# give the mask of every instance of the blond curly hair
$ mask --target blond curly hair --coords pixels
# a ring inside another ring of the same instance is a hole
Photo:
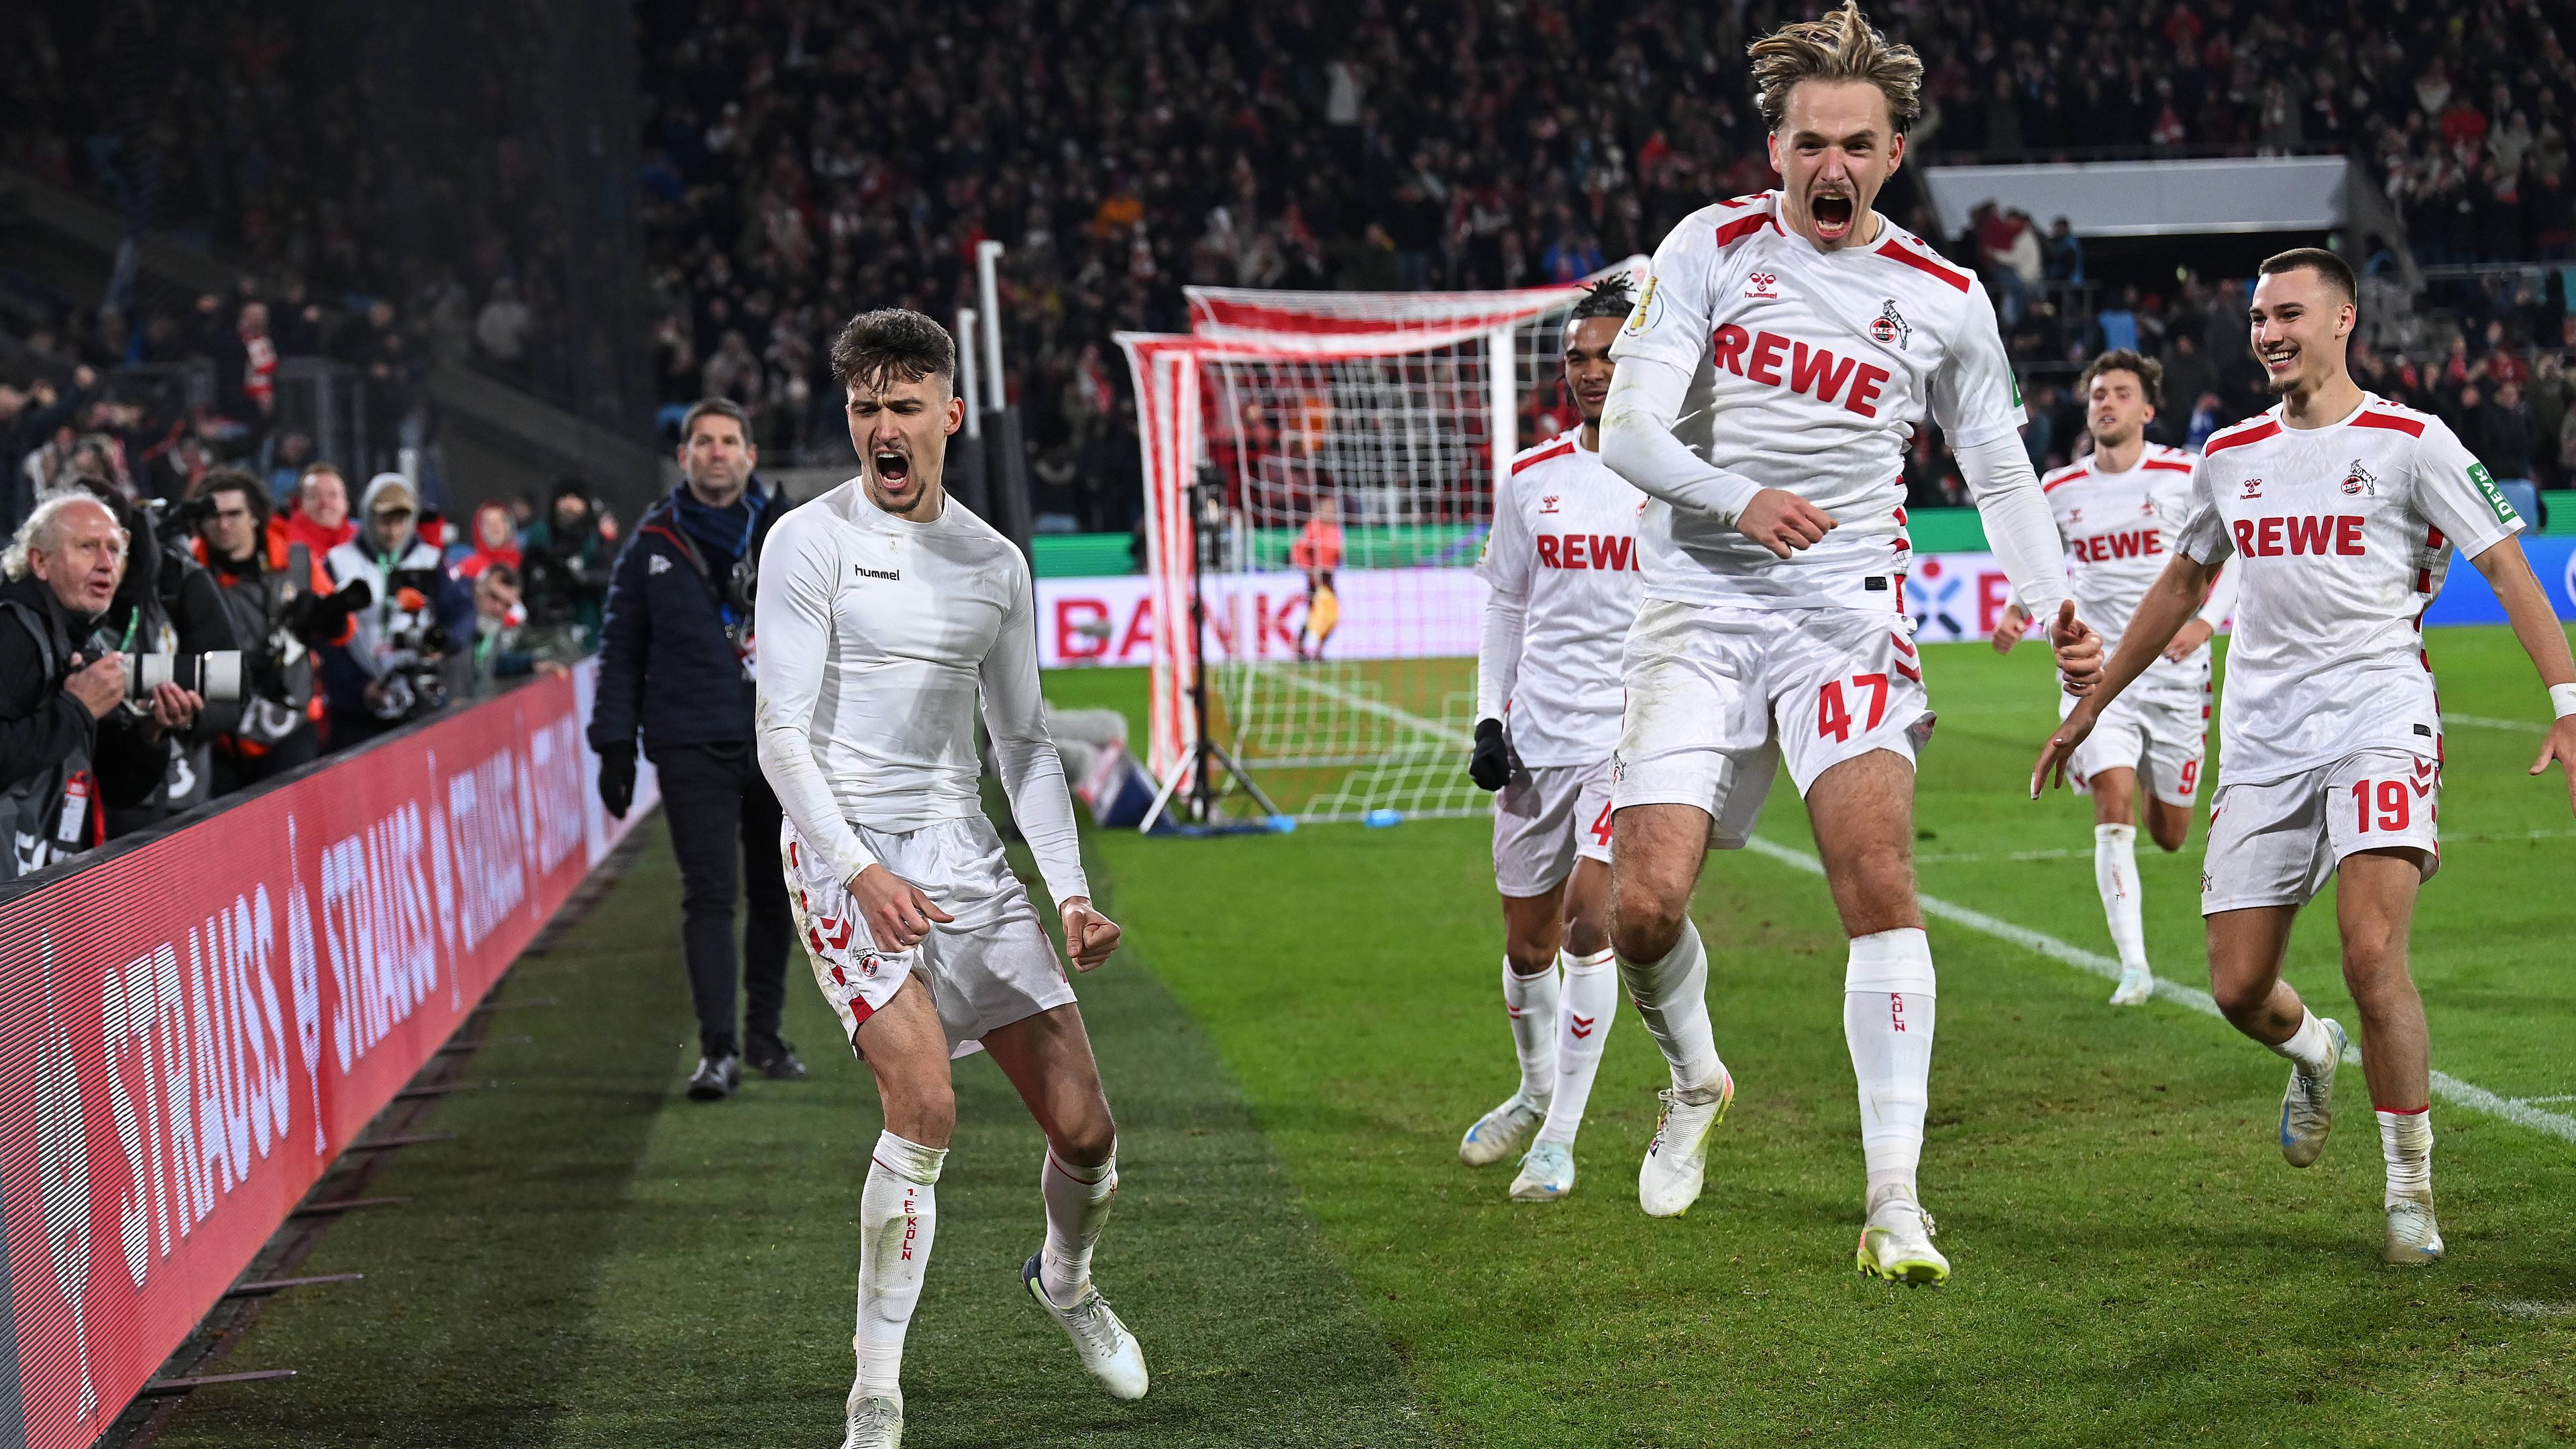
[[[1896,134],[1905,134],[1921,115],[1922,60],[1911,46],[1892,43],[1870,25],[1854,0],[1848,0],[1821,19],[1788,24],[1748,46],[1758,111],[1774,132],[1782,125],[1791,89],[1802,80],[1865,81],[1877,86],[1886,99]]]

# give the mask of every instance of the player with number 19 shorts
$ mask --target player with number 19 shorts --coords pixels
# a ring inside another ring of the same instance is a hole
[[[2379,1123],[2386,1175],[2384,1263],[2419,1268],[2443,1256],[2430,1188],[2429,1037],[2407,954],[2417,892],[2437,869],[2442,725],[2422,623],[2455,553],[2467,555],[2490,585],[2551,695],[2557,718],[2531,771],[2576,760],[2576,659],[2514,536],[2523,523],[2486,471],[2441,421],[2364,392],[2347,373],[2344,348],[2356,318],[2354,274],[2333,252],[2300,248],[2264,261],[2250,304],[2250,342],[2281,402],[2264,415],[2211,435],[2192,479],[2193,503],[2169,563],[2133,613],[2118,651],[2041,752],[2032,789],[2060,770],[2199,606],[2219,566],[2233,556],[2242,575],[2202,891],[2213,998],[2232,1025],[2293,1062],[2277,1130],[2284,1159],[2305,1168],[2324,1150],[2346,1031],[2310,1012],[2280,973],[2296,912],[2335,878],[2344,978],[2360,1018],[2362,1067]]]
[[[1459,1156],[1472,1167],[1500,1161],[1536,1134],[1509,1192],[1516,1201],[1553,1201],[1574,1188],[1573,1146],[1615,1012],[1617,980],[1605,922],[1611,839],[1609,771],[1621,714],[1620,651],[1639,598],[1634,526],[1645,497],[1600,463],[1597,424],[1614,375],[1608,353],[1632,301],[1623,277],[1600,283],[1572,310],[1564,330],[1565,379],[1582,420],[1579,426],[1519,454],[1497,490],[1494,523],[1477,570],[1489,589],[1479,650],[1478,723],[1469,774],[1480,787],[1498,792],[1492,856],[1508,934],[1501,989],[1521,1072],[1518,1089],[1463,1134]]]
[[[2077,791],[2091,795],[2094,809],[2096,883],[2122,970],[2111,1004],[2135,1006],[2152,998],[2155,980],[2145,949],[2141,888],[2135,857],[2138,818],[2143,813],[2151,839],[2169,853],[2185,844],[2202,769],[2211,687],[2211,637],[2235,605],[2235,570],[2227,569],[2185,630],[2110,711],[2076,754],[2070,774]],[[2065,546],[2079,611],[2113,649],[2139,601],[2171,556],[2174,536],[2188,509],[2195,454],[2146,441],[2144,431],[2161,400],[2161,365],[2124,348],[2097,357],[2078,380],[2094,449],[2089,457],[2050,473],[2042,483]],[[2014,606],[2000,619],[1991,639],[1998,652],[2009,652],[2028,621]],[[2061,717],[2077,700],[2060,692]]]
[[[2100,643],[2073,619],[2056,531],[2018,431],[2024,413],[1990,299],[1977,279],[1871,208],[1920,109],[1921,62],[1847,4],[1820,20],[1786,25],[1750,48],[1779,189],[1719,202],[1686,217],[1657,249],[1649,282],[1612,352],[1620,365],[1603,423],[1604,461],[1654,499],[1640,523],[1645,598],[1625,649],[1626,707],[1614,770],[1613,937],[1624,978],[1672,1072],[1661,1123],[1639,1171],[1639,1205],[1652,1216],[1680,1215],[1703,1190],[1706,1147],[1734,1091],[1709,1023],[1707,953],[1687,910],[1707,849],[1745,847],[1779,766],[1805,798],[1826,880],[1849,941],[1841,1012],[1856,1079],[1866,1185],[1855,1265],[1880,1279],[1937,1284],[1951,1272],[1917,1192],[1935,1015],[1935,977],[1911,870],[1914,763],[1934,720],[1903,594],[1909,563],[1902,466],[1918,420],[1927,414],[1944,429],[2017,600],[2051,625],[2065,668],[2093,673]]]

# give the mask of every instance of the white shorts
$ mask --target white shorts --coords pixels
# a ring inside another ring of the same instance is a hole
[[[1642,605],[1626,644],[1623,665],[1626,705],[1612,785],[1614,809],[1645,804],[1690,804],[1712,816],[1711,848],[1740,848],[1748,841],[1781,759],[1801,795],[1831,766],[1883,748],[1913,762],[1934,725],[1908,618],[1896,612],[1837,608],[1767,609],[1649,600]]]
[[[791,821],[782,825],[782,858],[796,924],[822,992],[839,1017],[846,1037],[890,1001],[908,975],[919,975],[930,990],[954,1057],[969,1054],[987,1032],[1076,999],[1027,893],[1008,868],[1002,843],[988,820],[979,816],[944,821],[901,833],[855,827],[861,840],[889,871],[920,889],[954,921],[932,924],[931,934],[909,951],[881,951],[842,882],[802,842]]]
[[[1608,863],[1611,849],[1610,763],[1606,760],[1587,766],[1539,766],[1517,770],[1497,798],[1492,842],[1497,889],[1507,897],[1523,898],[1542,895],[1566,881],[1579,857]]]
[[[2440,762],[2404,750],[2366,750],[2285,778],[2253,784],[2221,783],[2215,792],[2202,883],[2204,915],[2244,908],[2305,904],[2332,877],[2343,857],[2362,851],[2408,848],[2422,852],[2422,876],[2428,880],[2439,867],[2437,825]]]
[[[2069,779],[2078,793],[2089,794],[2092,776],[2114,769],[2135,769],[2157,799],[2187,810],[2193,805],[2205,759],[2206,702],[2139,697],[2123,694],[2103,714],[2069,761]],[[2076,697],[2060,693],[2061,720],[2074,709]]]

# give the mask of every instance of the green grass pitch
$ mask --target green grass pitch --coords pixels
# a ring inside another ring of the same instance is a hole
[[[1712,1149],[1709,1191],[1684,1220],[1642,1218],[1633,1185],[1663,1069],[1629,1007],[1614,1028],[1567,1203],[1507,1203],[1508,1168],[1461,1168],[1456,1137],[1514,1078],[1496,987],[1500,939],[1482,822],[1443,820],[1207,841],[1093,834],[1094,879],[1131,947],[1081,986],[1122,1130],[1122,1191],[1097,1276],[1146,1345],[1156,1388],[1135,1407],[1098,1396],[1015,1278],[1038,1235],[1038,1137],[988,1063],[961,1063],[961,1128],[942,1187],[938,1247],[906,1362],[910,1445],[1492,1445],[2529,1444],[2576,1438],[2576,1142],[2437,1102],[2435,1178],[2451,1260],[2412,1275],[2377,1267],[2380,1154],[2357,1073],[2347,1073],[2336,1139],[2314,1169],[2288,1169],[2271,1139],[2284,1065],[2214,1020],[2169,1002],[2114,1013],[2104,981],[1992,935],[1934,919],[1942,991],[1923,1191],[1957,1269],[1948,1287],[1905,1291],[1852,1273],[1860,1181],[1856,1110],[1839,1026],[1842,941],[1820,880],[1752,852],[1712,857],[1694,908],[1712,950],[1712,1015],[1740,1094]],[[658,843],[590,921],[506,988],[562,1002],[512,1019],[537,1039],[476,1058],[505,1089],[450,1099],[435,1125],[458,1139],[407,1153],[370,1189],[416,1200],[336,1226],[305,1272],[365,1271],[367,1280],[280,1298],[225,1368],[297,1366],[294,1381],[198,1393],[165,1442],[182,1445],[832,1445],[847,1377],[853,1221],[874,1096],[792,962],[789,1020],[817,1075],[702,1108],[678,1093],[693,1051],[668,854]],[[2543,696],[2504,630],[2450,630],[2431,645],[2454,726],[2447,739],[2444,870],[2425,892],[2413,941],[2440,1070],[2552,1113],[2575,1111],[2576,1055],[2567,1044],[2575,826],[2559,779],[2527,780]],[[2022,798],[2031,754],[2054,717],[2044,658],[1940,645],[1925,651],[1939,727],[1922,765],[1917,844],[1925,895],[2104,953],[2083,801]],[[2149,944],[2161,976],[2200,986],[2199,827],[2180,855],[2143,851]],[[2289,976],[2322,1013],[2347,1012],[2322,901],[2296,935]],[[1136,674],[1051,674],[1058,704],[1141,708]],[[1813,843],[1784,785],[1759,834],[1794,851]]]

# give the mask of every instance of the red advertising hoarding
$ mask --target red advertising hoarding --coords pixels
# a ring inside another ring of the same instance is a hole
[[[178,1346],[337,1156],[451,1035],[622,831],[599,815],[583,733],[592,679],[588,673],[539,681],[380,743],[140,847],[36,885],[0,904],[0,1175],[12,1351],[0,1367],[0,1443],[69,1449],[90,1443]]]

